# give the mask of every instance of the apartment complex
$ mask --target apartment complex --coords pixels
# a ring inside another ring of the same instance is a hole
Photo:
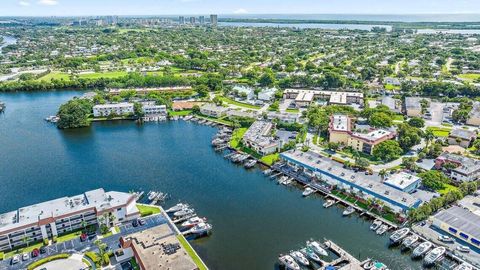
[[[258,153],[262,155],[266,155],[274,153],[278,150],[279,146],[279,142],[271,135],[274,125],[272,122],[264,121],[255,121],[249,128],[245,133],[242,140],[245,146],[254,149]]]
[[[25,240],[30,243],[41,241],[44,239],[50,239],[59,235],[82,228],[85,226],[98,224],[100,217],[111,214],[115,217],[113,223],[134,219],[139,217],[139,212],[136,206],[136,199],[134,195],[128,193],[118,192],[106,192],[102,189],[98,189],[86,192],[80,195],[69,197],[65,197],[28,206],[6,213],[0,215],[0,252],[9,250],[26,245]]]
[[[373,148],[382,142],[395,138],[396,134],[394,132],[382,129],[373,129],[366,133],[356,132],[352,131],[353,127],[353,121],[349,116],[345,115],[335,114],[330,117],[329,132],[329,141],[335,143],[340,143],[346,146],[351,147],[357,151],[362,152],[369,154],[373,154]]]
[[[284,92],[284,98],[289,99],[294,99],[296,106],[300,108],[307,107],[311,105],[315,99],[323,100],[327,100],[329,104],[345,105],[352,104],[356,104],[363,105],[363,93],[359,92],[351,92],[329,91],[318,90],[296,89],[286,89]]]
[[[449,153],[444,153],[435,159],[435,169],[445,169],[449,175],[452,180],[459,182],[464,182],[476,181],[480,179],[480,160],[475,159],[455,154]],[[444,164],[451,164],[455,167],[449,169],[445,168]]]
[[[133,114],[134,112],[134,107],[133,103],[122,102],[122,103],[100,104],[94,106],[93,109],[93,113],[94,117],[102,117],[109,116],[113,114],[121,116],[122,115]]]
[[[120,89],[122,88],[114,89],[110,89],[109,88],[108,93],[114,95],[118,95],[121,93],[125,91],[135,91],[137,94],[144,95],[151,93],[173,92],[189,91],[192,90],[192,86],[173,86],[171,87],[164,87],[146,88],[126,89]]]

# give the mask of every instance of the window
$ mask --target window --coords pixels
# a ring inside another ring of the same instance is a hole
[[[117,211],[121,211],[122,209],[123,208],[118,208]]]
[[[456,234],[457,232],[457,230],[451,227],[449,227],[449,231]]]
[[[468,239],[469,238],[468,235],[464,234],[465,233],[460,233],[460,236],[465,239]]]
[[[471,242],[476,245],[479,246],[480,246],[480,241],[474,238],[471,238]]]

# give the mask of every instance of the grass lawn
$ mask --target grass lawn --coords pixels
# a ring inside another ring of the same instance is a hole
[[[13,250],[9,252],[4,254],[4,259],[6,259],[12,257],[17,254],[28,253],[29,253],[35,249],[39,249],[40,247],[44,246],[43,242],[39,242],[41,243],[38,243],[30,245],[27,247]]]
[[[434,135],[434,136],[439,137],[448,137],[449,134],[451,130],[451,128],[445,127],[427,127],[428,130],[431,130]]]
[[[291,113],[298,113],[299,111],[299,109],[286,109],[286,112]]]
[[[480,74],[468,73],[464,73],[466,74],[462,74],[458,75],[459,78],[471,81],[474,81],[480,79]]]
[[[398,90],[402,89],[398,86],[395,86],[391,84],[387,84],[383,87],[385,87],[385,90],[391,91],[394,90]]]
[[[70,254],[55,254],[57,255],[50,256],[39,260],[30,264],[27,268],[28,270],[32,270],[38,267],[51,261],[57,260],[66,259],[70,257]]]
[[[76,230],[78,231],[71,232],[64,235],[62,235],[57,237],[57,243],[60,243],[77,238],[82,234],[82,230]]]
[[[454,190],[458,190],[458,188],[452,185],[448,184],[444,184],[444,187],[441,189],[435,191],[439,192],[442,195],[444,195],[449,192]]]
[[[169,116],[184,116],[188,115],[192,113],[192,110],[185,110],[177,111],[169,110],[168,112]]]
[[[245,108],[257,110],[261,108],[258,106],[253,105],[236,101],[226,97],[223,97],[219,96],[219,97],[223,102]]]
[[[199,256],[198,256],[190,245],[184,237],[183,235],[177,235],[177,238],[182,246],[187,252],[199,269],[200,270],[206,270],[208,269],[204,263],[202,261]]]
[[[55,71],[53,71],[48,74],[42,77],[37,79],[37,81],[50,81],[53,79],[61,80],[60,79],[66,80],[70,80],[70,75],[66,73]]]
[[[136,207],[137,205],[138,210],[139,210],[142,217],[160,213],[161,211],[159,207],[146,205],[137,204]]]
[[[272,154],[262,157],[260,160],[266,164],[271,165],[275,163],[275,162],[279,160],[279,154],[277,153],[273,153],[275,154]]]
[[[111,71],[109,72],[103,72],[99,73],[95,72],[96,73],[82,74],[77,75],[81,78],[89,79],[108,78],[116,78],[126,76],[128,73],[124,71]]]
[[[247,130],[247,128],[236,128],[233,133],[231,138],[230,145],[233,148],[237,148],[240,146],[240,142],[241,142],[243,136]]]
[[[394,115],[393,120],[400,121],[404,121],[404,116],[400,114],[396,115]]]

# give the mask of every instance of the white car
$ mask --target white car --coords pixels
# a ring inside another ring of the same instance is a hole
[[[11,263],[12,265],[20,262],[20,255],[16,255],[11,259]]]
[[[22,260],[25,261],[29,259],[30,257],[28,253],[24,253],[22,256]]]

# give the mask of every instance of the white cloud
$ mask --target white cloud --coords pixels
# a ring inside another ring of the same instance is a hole
[[[24,6],[30,6],[30,3],[26,1],[21,1],[20,0],[19,5]]]
[[[236,10],[235,9],[234,14],[245,14],[249,12],[247,10],[243,8],[240,8]]]
[[[41,0],[37,2],[39,3],[37,4],[51,6],[59,4],[58,3],[58,1],[56,0]]]

